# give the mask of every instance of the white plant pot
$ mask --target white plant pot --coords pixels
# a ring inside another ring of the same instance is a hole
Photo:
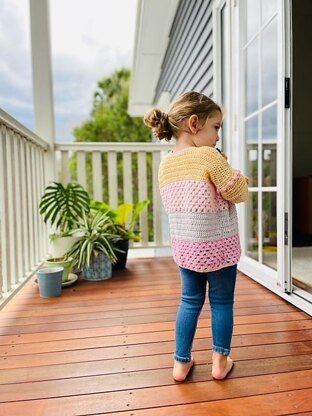
[[[78,236],[69,236],[65,237],[58,237],[50,241],[49,250],[49,254],[50,254],[52,258],[60,258],[62,257],[71,250],[71,249],[77,240],[78,241],[80,237]]]

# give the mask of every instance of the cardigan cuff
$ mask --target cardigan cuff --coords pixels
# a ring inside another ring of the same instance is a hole
[[[232,187],[237,180],[242,176],[242,174],[239,170],[237,171],[236,171],[233,177],[225,186],[221,188],[217,188],[217,192],[218,194],[225,193],[228,189]]]

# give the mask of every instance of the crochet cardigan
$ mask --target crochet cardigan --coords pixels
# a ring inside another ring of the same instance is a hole
[[[233,169],[219,152],[212,147],[204,146],[202,147],[192,147],[175,152],[169,153],[161,163],[159,170],[159,184],[162,201],[169,218],[169,224],[173,257],[178,266],[200,272],[214,271],[237,263],[241,254],[236,208],[234,204],[246,201],[248,196],[247,178],[238,171]]]

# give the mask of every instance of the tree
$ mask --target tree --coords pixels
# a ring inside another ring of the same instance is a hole
[[[74,133],[75,141],[86,142],[151,142],[151,134],[150,129],[145,126],[141,117],[130,117],[127,112],[129,91],[130,75],[130,69],[123,68],[115,71],[111,76],[98,81],[97,88],[94,94],[92,108],[89,119],[85,121],[82,125],[74,129]],[[152,212],[153,208],[152,177],[152,155],[148,152],[147,157],[148,197],[152,203],[148,208],[148,212],[150,235],[150,239],[153,239],[153,223]],[[124,200],[122,184],[123,180],[122,169],[123,162],[121,153],[117,155],[118,197],[118,203],[130,202]],[[133,201],[138,203],[138,178],[137,155],[133,153],[132,160],[133,186]],[[103,154],[102,159],[102,168],[103,176],[102,180],[103,188],[103,196],[104,202],[108,202],[107,156]],[[92,198],[92,164],[91,155],[87,154],[86,160],[87,182],[87,188]],[[77,167],[77,160],[75,154],[71,160],[72,177],[76,177]]]
[[[130,69],[123,68],[116,71],[109,77],[103,79],[98,82],[97,90],[95,91],[93,101],[93,107],[89,119],[80,126],[74,129],[74,133],[75,141],[92,142],[151,142],[151,137],[150,130],[144,124],[142,118],[136,117],[130,117],[127,112],[129,91]]]

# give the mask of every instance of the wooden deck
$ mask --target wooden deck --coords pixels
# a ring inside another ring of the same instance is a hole
[[[187,383],[174,383],[171,377],[174,346],[174,324],[180,290],[178,270],[170,258],[128,260],[128,270],[118,273],[109,281],[96,283],[83,281],[64,289],[60,298],[46,300],[39,297],[37,285],[31,280],[0,313],[1,334],[0,339],[1,368],[0,373],[0,416],[81,415],[168,416],[226,415],[233,416],[312,415],[312,320],[306,315],[242,274],[239,275],[236,293],[235,322],[232,356],[237,364],[226,381],[214,381],[211,377],[211,334],[208,307],[202,313],[194,345],[195,367]]]

